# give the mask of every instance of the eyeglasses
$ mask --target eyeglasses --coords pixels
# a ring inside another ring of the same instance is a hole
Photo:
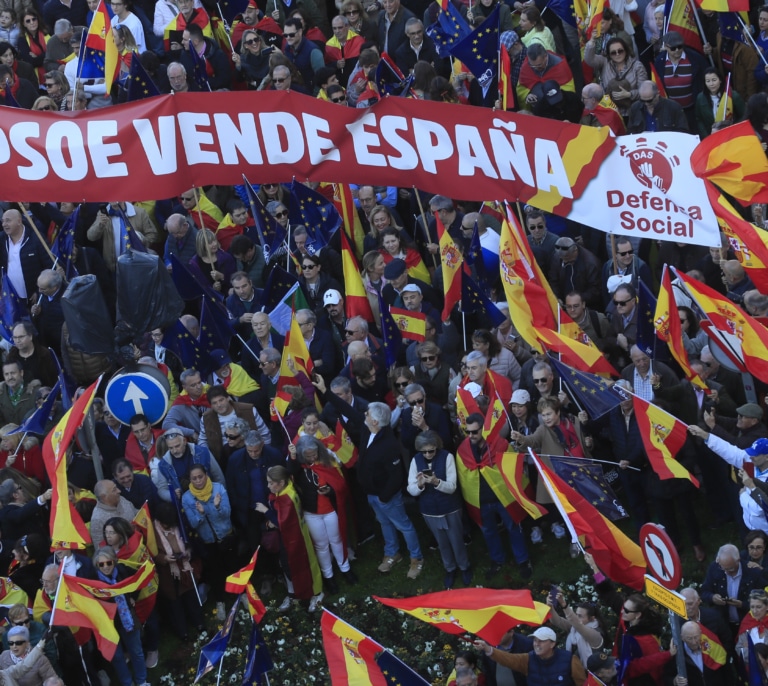
[[[284,77],[282,78],[273,78],[273,81],[276,83],[282,83],[286,81],[288,77]]]
[[[615,300],[613,301],[616,306],[625,306],[633,300],[631,298],[626,300],[621,301]]]
[[[260,42],[260,40],[258,39],[250,39],[243,41],[245,45],[250,45],[255,44]]]
[[[312,270],[318,267],[318,265],[313,264],[309,264],[307,265],[302,265],[302,269],[305,271],[310,270]]]
[[[115,564],[111,561],[106,561],[102,562],[99,562],[98,565],[99,568],[105,568],[113,566]]]
[[[637,613],[637,611],[626,608],[626,606],[623,606],[622,609],[623,612],[627,614],[633,614]]]
[[[622,49],[618,49],[620,50],[611,50],[609,53],[611,56],[624,54],[626,52]]]
[[[28,642],[26,640],[14,641],[9,640],[8,643],[9,646],[19,646],[23,645]]]
[[[419,359],[423,362],[429,362],[434,361],[438,358],[437,357],[436,355],[431,355],[427,356],[424,356]]]
[[[16,626],[22,626],[27,625],[31,622],[29,618],[26,619],[21,621],[14,622],[13,625]]]
[[[194,197],[182,196],[180,198],[182,202],[192,202],[196,199]]]
[[[579,308],[584,304],[582,303],[578,303],[580,304],[566,304],[565,307],[566,310],[575,310]]]
[[[345,334],[351,336],[356,334],[359,332],[353,330],[345,329]]]
[[[229,441],[233,441],[239,439],[241,436],[241,434],[233,435],[229,434],[225,434],[225,438]]]
[[[624,256],[631,255],[635,254],[633,248],[632,250],[622,251],[617,251],[617,255],[622,257]]]
[[[344,12],[345,17],[346,16],[350,16],[359,15],[361,11],[357,10],[348,10]]]
[[[297,35],[296,31],[291,33],[285,33],[283,34],[285,38],[291,38]]]
[[[567,251],[573,246],[555,245],[555,246],[555,250],[560,251]]]
[[[764,549],[766,545],[760,544],[755,544],[751,545],[748,545],[747,548],[751,550],[755,550]]]
[[[345,98],[343,96],[341,97],[335,98],[331,98],[331,102],[334,103],[340,103],[345,102]]]
[[[466,432],[469,435],[476,435],[481,433],[481,429],[471,430],[467,429]]]
[[[410,382],[406,381],[407,382],[396,382],[395,386],[398,387],[404,387],[408,386]]]
[[[55,82],[47,82],[43,85],[47,88],[51,88],[57,86],[55,85],[59,85]]]
[[[265,188],[276,188],[278,184],[272,183],[265,183],[267,184],[262,184],[262,187]]]
[[[676,46],[667,46],[667,50],[670,51],[682,51],[684,46],[682,45],[678,45]]]
[[[37,23],[39,19],[35,18],[28,18],[24,20],[24,23],[30,24],[28,23]]]
[[[421,398],[408,403],[411,407],[418,405],[424,404],[425,400],[424,398]]]
[[[429,454],[433,454],[436,453],[436,449],[422,449],[421,453],[425,455]]]
[[[283,218],[288,217],[288,212],[289,211],[285,210],[283,211],[279,211],[275,213],[274,217],[277,218]]]
[[[656,100],[656,96],[652,97],[654,98],[647,99],[641,98],[641,102],[645,103],[646,104],[653,104]]]
[[[543,224],[529,224],[529,228],[530,230],[537,229],[542,229],[546,228],[545,224],[541,223]]]
[[[534,378],[533,380],[534,384],[538,385],[547,383],[547,378]]]

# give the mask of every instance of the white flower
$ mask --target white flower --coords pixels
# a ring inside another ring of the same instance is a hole
[[[346,603],[346,599],[345,597],[341,597],[337,599],[337,604],[342,606]]]
[[[278,646],[281,646],[285,644],[285,639],[280,639],[276,642]]]
[[[262,626],[262,629],[268,633],[272,633],[274,632],[276,628],[274,625],[269,624]]]

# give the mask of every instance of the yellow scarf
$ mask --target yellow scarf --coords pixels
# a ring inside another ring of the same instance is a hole
[[[212,497],[213,483],[210,478],[207,478],[205,486],[201,489],[197,489],[194,485],[190,483],[189,489],[193,496],[198,500],[203,502],[207,502]]]

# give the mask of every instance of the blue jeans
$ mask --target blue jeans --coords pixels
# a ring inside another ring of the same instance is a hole
[[[113,659],[112,664],[121,686],[130,686],[134,683],[138,685],[146,683],[147,679],[147,669],[141,643],[141,629],[136,619],[136,625],[132,632],[119,628],[120,639]],[[124,651],[128,653],[130,660],[130,670],[125,660]],[[133,670],[133,678],[130,671]]]
[[[497,525],[497,516],[500,518],[509,536],[512,551],[517,563],[521,564],[527,562],[529,558],[525,541],[520,525],[516,524],[500,501],[493,503],[481,504],[480,508],[481,522],[481,528],[491,558],[493,562],[500,565],[505,562],[505,555]]]
[[[398,530],[403,535],[411,558],[416,559],[423,559],[415,529],[405,511],[402,493],[398,492],[389,502],[384,503],[376,495],[368,495],[368,500],[381,526],[385,543],[384,550],[385,556],[392,557],[399,552],[399,541],[397,535]]]

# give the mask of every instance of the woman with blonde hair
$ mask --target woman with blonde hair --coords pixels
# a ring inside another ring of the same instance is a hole
[[[387,228],[393,228],[399,231],[402,229],[395,221],[389,209],[383,205],[376,205],[370,211],[368,217],[370,224],[370,232],[365,236],[363,246],[363,252],[366,253],[372,250],[378,250],[381,231]]]
[[[230,288],[230,278],[236,270],[236,263],[230,255],[221,249],[214,233],[209,229],[200,229],[197,234],[195,243],[196,255],[188,262],[190,271],[199,282],[226,296]]]
[[[55,101],[51,98],[47,96],[39,96],[34,102],[31,108],[32,111],[58,111],[59,107]]]
[[[337,7],[340,9],[340,13],[348,19],[350,28],[360,35],[367,41],[377,42],[378,38],[378,34],[376,24],[370,19],[363,6],[360,0],[345,0],[341,4],[336,0]]]
[[[377,325],[380,329],[381,323],[381,316],[379,300],[383,288],[387,281],[384,275],[384,271],[386,264],[385,260],[378,250],[371,250],[364,253],[362,263],[363,268],[362,275],[363,284]]]

